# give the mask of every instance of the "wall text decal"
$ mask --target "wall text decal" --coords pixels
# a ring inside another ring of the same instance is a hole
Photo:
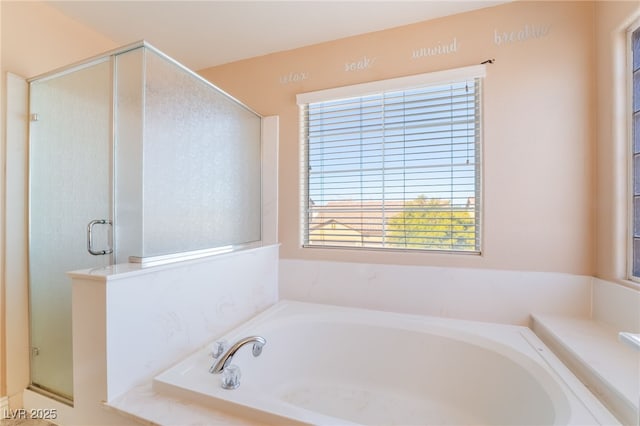
[[[519,42],[523,42],[529,40],[542,38],[547,36],[550,30],[551,24],[533,25],[526,24],[523,28],[517,31],[513,31],[505,32],[494,29],[494,43],[497,45],[502,45]]]
[[[364,56],[363,58],[357,61],[349,62],[344,63],[344,72],[350,72],[366,70],[372,68],[377,58],[371,58]]]
[[[308,80],[310,77],[308,72],[291,72],[285,75],[284,75],[279,78],[280,83],[284,85],[284,84],[297,83],[306,80]]]
[[[424,47],[417,49],[413,50],[412,55],[412,59],[416,59],[424,57],[442,55],[447,54],[456,53],[458,49],[458,44],[457,39],[455,36],[450,43],[441,43],[440,41],[434,46],[428,47]]]

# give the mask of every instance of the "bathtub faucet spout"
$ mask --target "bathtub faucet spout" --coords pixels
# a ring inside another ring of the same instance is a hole
[[[219,374],[223,372],[223,370],[229,366],[236,352],[243,346],[250,343],[253,343],[252,353],[255,358],[260,355],[263,347],[266,343],[266,340],[260,336],[249,336],[238,341],[234,344],[210,367],[209,372],[213,374]]]

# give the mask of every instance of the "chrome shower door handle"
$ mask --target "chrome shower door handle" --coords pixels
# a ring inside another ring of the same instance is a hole
[[[88,223],[87,228],[87,249],[90,254],[95,255],[107,255],[113,253],[113,249],[110,247],[105,250],[95,250],[93,247],[93,226],[98,225],[106,224],[111,226],[113,221],[104,219],[100,219],[98,220],[93,220]]]

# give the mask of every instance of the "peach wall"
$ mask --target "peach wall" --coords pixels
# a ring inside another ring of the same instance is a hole
[[[287,258],[347,261],[358,262],[552,271],[590,275],[595,271],[594,196],[595,176],[594,73],[593,32],[594,4],[590,2],[516,2],[505,5],[250,59],[203,70],[202,75],[262,114],[280,116],[280,227],[281,257]],[[484,239],[483,256],[416,253],[362,252],[345,250],[301,249],[299,241],[299,155],[297,93],[476,64],[493,57],[497,62],[489,66],[485,83],[484,124]],[[455,41],[455,52],[412,58],[415,49],[452,45]],[[548,27],[546,35],[532,37],[532,28]],[[347,72],[350,64],[359,62],[369,68]],[[504,33],[514,36],[510,42],[504,42]]]
[[[3,71],[8,71],[24,77],[29,78],[98,54],[116,47],[114,42],[92,29],[64,15],[54,8],[38,1],[4,1],[0,2],[2,10],[1,30],[3,35],[1,49]]]
[[[0,158],[12,167],[7,169],[7,174],[0,174],[0,194],[4,203],[0,215],[2,244],[0,248],[0,258],[5,268],[0,276],[0,297],[4,297],[4,337],[0,342],[0,360],[5,359],[0,376],[0,396],[10,396],[9,402],[12,408],[20,407],[22,403],[22,392],[29,381],[29,362],[28,329],[26,235],[26,168],[19,166],[24,163],[27,143],[26,83],[19,77],[32,77],[114,48],[115,43],[96,32],[63,15],[53,8],[41,2],[2,0],[0,4],[0,24],[2,100],[3,111],[10,111],[10,123],[5,122],[5,113],[2,113],[3,124],[0,134]],[[4,109],[7,104],[7,72],[17,74],[11,77],[17,96],[23,91],[23,99],[14,99],[10,102],[12,108]]]
[[[596,276],[606,279],[624,283],[627,275],[627,252],[629,221],[628,170],[629,146],[627,128],[628,113],[627,50],[627,30],[634,20],[640,18],[640,5],[637,1],[621,2],[597,2],[596,7],[596,37],[598,86],[597,97],[597,176],[597,260]]]

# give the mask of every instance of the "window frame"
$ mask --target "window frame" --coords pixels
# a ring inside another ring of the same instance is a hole
[[[484,219],[483,168],[484,170],[483,151],[483,85],[486,74],[486,64],[465,67],[364,83],[298,94],[296,98],[299,109],[300,170],[299,239],[300,247],[315,249],[329,249],[369,251],[440,253],[458,255],[482,255],[484,234],[483,229]],[[308,168],[308,140],[305,130],[305,107],[309,104],[337,100],[347,98],[363,97],[384,92],[395,91],[407,91],[413,89],[449,84],[479,78],[478,95],[479,112],[477,154],[478,159],[475,174],[475,194],[477,206],[476,211],[479,217],[475,222],[476,246],[474,250],[464,250],[425,248],[359,246],[308,244],[305,237],[309,232],[310,222],[308,218],[309,179]]]
[[[626,120],[627,124],[626,150],[628,158],[627,165],[627,192],[628,205],[627,210],[628,214],[627,227],[627,280],[640,284],[640,276],[634,276],[634,260],[635,214],[634,195],[635,197],[634,148],[635,144],[634,137],[634,131],[640,132],[640,128],[634,129],[634,71],[633,67],[634,61],[633,38],[633,33],[640,30],[640,19],[636,19],[628,28],[626,36],[626,49],[627,91],[628,97],[626,102],[627,106]]]

